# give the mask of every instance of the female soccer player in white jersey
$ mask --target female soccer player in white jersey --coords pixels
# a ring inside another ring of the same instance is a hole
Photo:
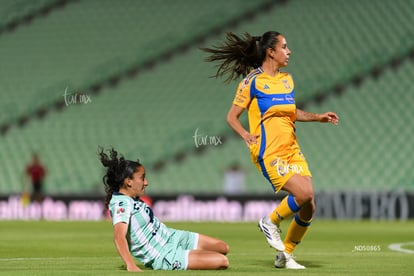
[[[132,256],[139,260],[146,267],[150,267],[155,270],[178,270],[225,269],[230,265],[226,255],[230,247],[223,241],[197,233],[169,228],[158,219],[148,205],[138,198],[143,195],[148,184],[144,166],[137,161],[125,160],[123,156],[118,156],[118,152],[111,148],[109,156],[100,149],[99,153],[101,162],[107,171],[103,179],[107,196],[106,201],[110,211],[114,228],[114,241],[119,254],[124,262],[128,271],[142,271],[136,264]]]

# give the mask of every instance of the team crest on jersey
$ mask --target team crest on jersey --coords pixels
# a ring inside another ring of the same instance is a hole
[[[177,270],[181,269],[181,262],[177,261],[175,261],[172,265],[172,270]]]
[[[291,89],[291,87],[288,80],[282,80],[282,82],[285,88],[287,89]]]
[[[116,214],[123,214],[125,211],[125,209],[121,207],[122,208],[118,208],[116,212]]]
[[[289,164],[284,160],[282,160],[279,158],[278,158],[272,162],[272,165],[276,167],[277,172],[279,176],[283,177],[284,176],[288,173],[289,170],[286,168],[289,168]]]

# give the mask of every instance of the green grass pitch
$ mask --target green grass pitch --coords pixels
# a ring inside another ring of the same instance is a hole
[[[165,223],[170,227],[195,231],[225,240],[232,247],[229,255],[230,269],[223,271],[154,271],[145,269],[145,273],[155,275],[170,275],[179,273],[190,275],[273,275],[277,273],[283,275],[414,275],[414,254],[392,251],[387,247],[393,243],[411,243],[402,247],[414,252],[414,221],[403,222],[393,221],[335,221],[315,220],[308,234],[295,252],[296,260],[308,268],[302,271],[295,271],[283,269],[275,269],[273,265],[275,252],[268,246],[262,234],[254,223]],[[0,275],[123,275],[127,273],[112,241],[112,226],[109,221],[89,222],[0,221]],[[286,221],[282,226],[284,233],[288,224]]]

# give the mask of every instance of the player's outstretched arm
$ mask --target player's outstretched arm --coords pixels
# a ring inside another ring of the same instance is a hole
[[[300,109],[296,109],[296,121],[307,122],[317,121],[318,122],[324,123],[328,122],[337,125],[339,121],[339,118],[337,114],[333,112],[326,112],[322,114],[318,114],[304,111]]]

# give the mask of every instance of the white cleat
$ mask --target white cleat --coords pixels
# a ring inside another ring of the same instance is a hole
[[[282,241],[280,236],[281,232],[280,228],[276,225],[275,224],[266,222],[265,216],[259,221],[258,225],[259,229],[264,233],[266,238],[269,245],[279,251],[284,251],[285,247],[283,241]]]
[[[305,266],[299,264],[294,260],[293,256],[285,252],[278,252],[278,254],[276,256],[275,263],[275,267],[277,268],[296,269],[305,269]]]

